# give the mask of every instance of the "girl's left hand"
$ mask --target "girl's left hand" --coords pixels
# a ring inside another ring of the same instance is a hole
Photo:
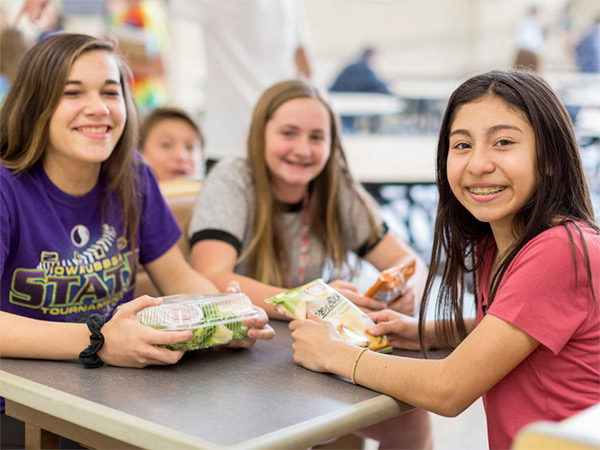
[[[274,330],[268,323],[268,317],[265,310],[253,304],[254,309],[258,312],[258,317],[246,320],[242,323],[245,325],[251,327],[248,333],[248,338],[240,341],[235,341],[227,345],[232,348],[249,348],[253,346],[257,339],[269,340],[273,338],[275,334]],[[229,294],[241,293],[241,289],[238,282],[232,279],[228,284],[225,292]]]
[[[319,318],[309,311],[307,320],[295,320],[289,323],[289,328],[293,339],[294,361],[298,364],[308,369],[319,372],[330,372],[328,368],[331,364],[335,364],[334,360],[339,353],[335,349],[341,346],[351,345],[344,342],[342,338],[335,329],[332,323],[325,321]]]
[[[264,309],[254,305],[254,309],[259,313],[258,317],[246,320],[242,323],[245,325],[251,327],[248,332],[248,338],[240,341],[235,341],[227,345],[233,348],[249,348],[253,346],[256,340],[256,339],[269,340],[273,338],[275,334],[274,330],[268,323],[268,317]]]
[[[327,283],[365,312],[368,312],[386,309],[388,306],[386,303],[372,299],[361,294],[355,284],[346,281],[336,280],[329,283]]]
[[[416,300],[416,295],[413,286],[408,282],[401,290],[396,298],[392,300],[388,303],[387,308],[391,309],[404,314],[411,316],[415,314]]]

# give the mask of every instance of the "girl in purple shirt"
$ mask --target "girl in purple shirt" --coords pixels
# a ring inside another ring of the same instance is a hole
[[[106,364],[136,367],[177,363],[184,353],[157,346],[185,341],[191,337],[192,331],[163,332],[141,325],[136,318],[137,311],[163,301],[145,296],[133,300],[136,267],[139,259],[163,295],[219,293],[217,288],[188,265],[176,244],[180,232],[149,169],[133,149],[137,131],[135,108],[128,86],[124,68],[109,42],[78,34],[59,34],[41,41],[26,54],[17,76],[5,99],[0,116],[1,195],[0,268],[1,282],[0,357],[55,359],[79,359],[87,366]],[[249,345],[257,338],[271,338],[273,333],[262,310],[260,316],[251,325]],[[94,325],[105,343],[99,348],[89,337]],[[88,323],[93,314],[95,323]]]

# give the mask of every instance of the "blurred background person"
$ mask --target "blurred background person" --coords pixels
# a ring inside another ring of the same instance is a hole
[[[23,33],[16,29],[2,27],[0,33],[0,105],[4,98],[4,96],[15,77],[19,65],[29,46]]]
[[[598,16],[593,23],[587,30],[575,46],[575,58],[579,72],[587,73],[596,73],[600,72],[600,16]]]
[[[517,54],[514,65],[516,67],[528,68],[536,71],[540,69],[540,53],[544,38],[544,34],[541,15],[537,6],[530,7],[526,16],[519,24],[515,37],[517,49]]]
[[[155,176],[159,182],[180,178],[202,178],[204,173],[203,136],[198,126],[189,114],[178,108],[166,107],[156,109],[150,112],[141,122],[139,136],[139,148],[153,171]]]
[[[330,91],[335,92],[372,92],[389,94],[390,91],[386,83],[373,71],[373,63],[376,56],[376,49],[369,47],[362,51],[358,59],[344,67],[331,86]]]
[[[278,81],[288,78],[295,67],[295,75],[310,78],[311,71],[306,48],[307,36],[301,3],[297,0],[169,0],[170,15],[198,21],[203,27],[207,70],[205,112],[202,125],[206,138],[207,170],[219,159],[228,156],[245,156],[245,143],[253,107],[263,90]]]
[[[329,90],[332,92],[354,92],[375,93],[390,94],[391,93],[386,83],[374,72],[374,61],[376,57],[376,51],[373,47],[368,47],[361,52],[359,58],[345,66],[336,78]],[[356,128],[356,116],[341,116],[343,132],[354,132]],[[369,125],[370,131],[374,131],[379,127],[380,117],[372,117]]]

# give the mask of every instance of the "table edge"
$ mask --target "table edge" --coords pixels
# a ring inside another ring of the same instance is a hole
[[[382,394],[338,411],[331,412],[242,442],[228,445],[218,444],[112,408],[73,395],[25,378],[0,370],[0,395],[8,399],[94,431],[142,448],[201,448],[224,449],[287,448],[309,447],[324,441],[388,419],[413,409],[412,406]],[[131,433],[132,428],[139,432]]]
[[[135,416],[73,395],[4,371],[0,369],[0,395],[8,399],[110,437],[144,448],[227,448],[215,443]],[[141,432],[132,434],[130,429],[135,429]],[[61,401],[55,401],[59,396]]]

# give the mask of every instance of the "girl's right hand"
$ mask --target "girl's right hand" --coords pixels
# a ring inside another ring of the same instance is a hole
[[[168,345],[185,341],[192,338],[193,332],[189,330],[170,332],[160,331],[141,324],[138,320],[136,314],[144,308],[161,304],[162,299],[143,296],[120,306],[111,319],[102,327],[101,331],[104,336],[105,342],[98,354],[101,360],[107,364],[124,367],[144,367],[150,365],[165,365],[177,363],[185,351],[175,351],[156,346],[162,344]]]
[[[367,330],[371,335],[376,336],[386,335],[386,337],[394,347],[411,350],[419,350],[418,320],[414,317],[399,313],[389,309],[380,311],[372,312],[367,315],[377,324]]]

